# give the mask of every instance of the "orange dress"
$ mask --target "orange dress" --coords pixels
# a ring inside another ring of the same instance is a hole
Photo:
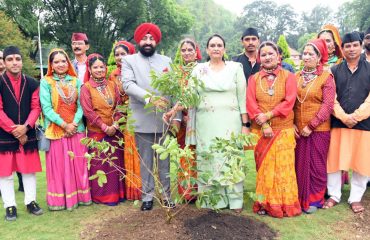
[[[140,161],[138,153],[135,142],[135,138],[127,129],[124,133],[124,167],[126,172],[125,181],[126,198],[129,200],[141,200],[141,190],[142,184],[140,172]],[[122,88],[122,84],[120,81],[121,71],[119,67],[113,71],[109,77],[109,81],[114,81],[119,87],[120,92],[122,99],[123,104],[128,105],[128,96],[124,92]]]

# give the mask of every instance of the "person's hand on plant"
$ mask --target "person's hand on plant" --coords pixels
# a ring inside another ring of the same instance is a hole
[[[170,124],[172,120],[175,116],[177,112],[176,112],[173,107],[171,110],[163,114],[162,119],[168,126]]]
[[[165,110],[168,106],[169,105],[169,101],[166,98],[157,96],[152,96],[149,101],[151,103],[157,108],[162,109],[160,110]]]

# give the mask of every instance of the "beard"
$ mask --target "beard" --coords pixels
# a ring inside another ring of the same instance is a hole
[[[370,43],[366,43],[368,44],[365,44],[365,48],[369,53],[370,51]]]
[[[155,52],[156,48],[151,45],[142,45],[144,46],[140,46],[139,50],[141,54],[142,54],[146,57],[148,57],[152,56]],[[146,47],[150,47],[150,49],[146,49]]]

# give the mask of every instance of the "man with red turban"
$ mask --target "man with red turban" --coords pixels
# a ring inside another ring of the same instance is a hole
[[[163,135],[164,129],[162,118],[163,112],[154,110],[149,112],[144,106],[149,103],[153,104],[155,108],[166,109],[169,104],[169,100],[162,96],[160,92],[151,86],[151,81],[150,72],[153,71],[160,73],[169,69],[170,65],[171,59],[165,56],[156,53],[156,47],[161,40],[161,31],[157,25],[150,23],[143,23],[137,27],[134,34],[134,38],[139,48],[139,53],[123,57],[122,62],[122,73],[123,89],[130,99],[130,107],[132,111],[132,116],[134,120],[135,134],[135,139],[138,150],[141,157],[140,167],[142,182],[142,202],[141,211],[151,210],[153,206],[153,199],[155,184],[153,176],[154,172],[153,167],[154,162],[153,157],[154,155],[152,145],[158,142]],[[158,169],[163,195],[163,204],[171,209],[174,205],[170,198],[170,180],[168,176],[169,172],[169,159],[156,161]]]
[[[86,70],[86,65],[87,55],[86,53],[89,48],[89,42],[86,34],[77,32],[72,34],[71,43],[72,49],[75,56],[75,58],[72,63],[80,81],[84,83],[84,78]]]

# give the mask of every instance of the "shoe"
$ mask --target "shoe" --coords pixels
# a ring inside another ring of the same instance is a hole
[[[171,208],[172,209],[176,207],[175,203],[170,200],[165,200],[164,199],[163,204],[166,208]]]
[[[27,209],[29,213],[36,215],[42,215],[43,213],[43,211],[35,201],[33,201],[27,205]]]
[[[142,202],[141,211],[148,211],[152,210],[153,206],[153,201],[144,201]]]
[[[15,206],[10,206],[12,207],[7,207],[6,209],[6,213],[5,220],[10,221],[15,221],[17,217],[17,210]]]
[[[305,210],[303,211],[307,214],[311,214],[317,211],[319,209],[317,207],[313,206],[309,206],[309,207],[305,212]]]

